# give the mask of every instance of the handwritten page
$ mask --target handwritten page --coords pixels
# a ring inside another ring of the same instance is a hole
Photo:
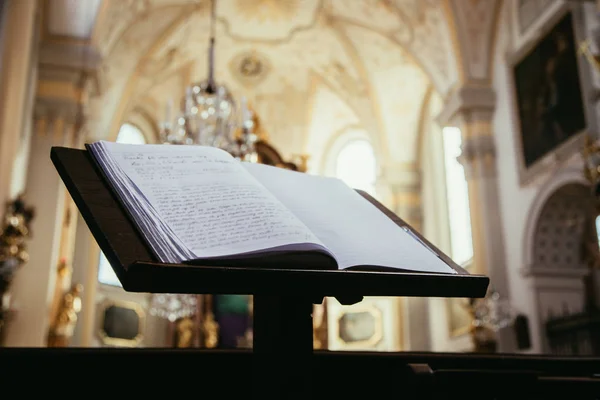
[[[104,146],[114,160],[155,210],[157,215],[180,241],[198,258],[221,257],[304,243],[323,245],[319,239],[289,210],[251,176],[240,163],[224,151],[215,148],[198,146],[132,145],[104,142]]]
[[[334,255],[341,269],[357,266],[387,267],[426,272],[455,273],[451,268],[429,249],[422,245],[365,199],[338,179],[316,176],[267,166],[259,164],[243,163],[243,166],[287,207],[317,236]]]

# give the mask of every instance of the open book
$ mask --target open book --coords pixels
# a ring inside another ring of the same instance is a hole
[[[217,265],[230,266],[285,266],[287,256],[296,260],[304,256],[303,267],[307,269],[334,269],[397,270],[453,274],[457,272],[408,229],[400,227],[381,211],[358,193],[336,178],[316,176],[261,164],[241,162],[225,151],[213,147],[174,145],[133,145],[101,141],[86,145],[98,167],[159,262],[173,264]]]

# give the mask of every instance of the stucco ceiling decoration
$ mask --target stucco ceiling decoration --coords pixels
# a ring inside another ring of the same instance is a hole
[[[238,41],[259,41],[272,42],[287,41],[296,32],[308,29],[315,25],[318,12],[322,6],[324,0],[217,0],[217,17],[224,26],[225,33]]]
[[[438,90],[444,92],[454,80],[454,71],[449,42],[442,11],[437,6],[440,0],[366,0],[362,1],[328,0],[219,0],[218,5],[219,33],[217,50],[220,58],[226,46],[224,36],[232,39],[231,43],[242,52],[258,46],[274,46],[279,59],[290,53],[294,59],[299,58],[292,51],[298,51],[306,59],[309,55],[303,51],[314,47],[329,48],[331,33],[323,32],[330,25],[353,25],[368,28],[394,40],[399,48],[403,46],[413,54],[435,83]],[[188,30],[189,37],[197,39],[201,42],[206,41],[206,32],[195,28],[193,34]],[[175,40],[168,44],[169,51],[162,51],[165,55],[171,52],[169,57],[174,57],[173,50],[179,47],[182,40]],[[195,43],[195,55],[201,54],[204,43]],[[207,25],[195,19],[193,23],[196,27]],[[310,45],[300,50],[302,43]],[[267,51],[263,51],[266,57],[271,58]],[[152,57],[156,61],[159,51]],[[321,46],[322,41],[326,42],[326,46]],[[300,65],[305,65],[306,61],[301,61]],[[344,63],[346,67],[352,64]]]
[[[105,90],[101,98],[91,98],[92,106],[91,106],[93,126],[91,130],[94,136],[90,139],[106,138],[106,135],[116,134],[124,111],[126,111],[129,99],[135,89],[132,79],[136,74],[140,61],[152,46],[186,10],[178,7],[171,7],[167,9],[157,9],[139,8],[140,1],[132,0],[127,3],[133,8],[126,11],[122,9],[122,18],[134,18],[136,23],[130,23],[128,27],[123,27],[111,48],[106,47],[104,51],[109,51],[109,55],[106,56],[102,68],[102,73],[105,78]],[[98,35],[104,31],[99,27]],[[114,24],[115,27],[121,24]]]
[[[287,31],[280,31],[272,36],[267,36],[267,32],[262,32],[261,24],[255,21],[246,25],[248,39],[240,41],[235,37],[228,34],[228,27],[237,25],[239,14],[226,18],[222,15],[217,26],[216,63],[216,79],[227,84],[234,91],[239,84],[248,88],[248,79],[241,74],[237,65],[250,54],[254,54],[268,70],[260,76],[260,80],[255,80],[252,88],[263,94],[280,92],[282,87],[288,85],[305,92],[309,88],[311,74],[315,73],[323,76],[333,86],[342,91],[356,95],[366,95],[366,83],[361,81],[361,77],[352,58],[340,42],[337,34],[321,18],[309,29],[294,30],[293,24],[284,24]],[[204,9],[190,16],[164,44],[154,52],[142,69],[144,75],[156,81],[162,81],[162,76],[173,73],[192,60],[196,63],[193,79],[204,79],[206,75],[206,59],[208,40],[208,16]],[[286,37],[285,41],[276,40],[282,35]]]
[[[391,144],[403,143],[401,160],[416,159],[415,143],[419,116],[425,92],[432,82],[442,95],[455,82],[456,69],[441,0],[217,0],[216,80],[229,87],[236,97],[246,96],[261,115],[272,138],[286,137],[287,142],[302,145],[311,125],[312,105],[317,92],[315,85],[325,88],[346,104],[365,129],[373,135],[380,149],[387,152]],[[170,81],[174,87],[206,78],[210,4],[208,0],[105,0],[93,40],[102,48],[113,77],[122,91],[109,94],[104,105],[122,99],[120,109],[132,109],[142,103],[154,109],[159,121],[164,109],[162,103],[171,98],[176,101],[179,95],[176,91],[165,97],[162,83]],[[121,123],[117,112],[112,128]],[[398,140],[389,141],[390,134],[398,136]],[[121,80],[127,80],[126,88]]]
[[[272,69],[269,59],[262,53],[254,51],[253,51],[239,53],[238,55],[231,59],[228,65],[231,75],[241,84],[248,89],[257,87],[270,73]]]
[[[365,0],[361,1],[331,0],[331,8],[335,18],[344,24],[366,28],[393,40],[397,46],[407,51],[421,66],[428,74],[439,92],[443,94],[450,88],[456,77],[456,70],[448,28],[442,6],[442,1],[438,0]]]
[[[128,27],[132,25],[134,21],[149,10],[149,4],[147,0],[104,0],[104,4],[101,7],[97,20],[93,38],[93,42],[102,54],[108,55]]]

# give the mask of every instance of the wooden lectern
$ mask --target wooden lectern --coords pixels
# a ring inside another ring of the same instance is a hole
[[[485,296],[489,281],[488,277],[471,275],[438,251],[443,260],[457,271],[456,275],[398,272],[321,271],[294,269],[276,269],[178,265],[166,265],[157,263],[126,212],[100,174],[86,150],[55,147],[51,151],[51,159],[98,244],[112,266],[126,291],[158,293],[221,294],[248,294],[254,296],[254,342],[253,347],[254,397],[259,398],[311,398],[311,358],[313,354],[312,305],[321,303],[325,296],[335,297],[343,304],[352,304],[361,301],[363,296],[464,297],[476,298]],[[383,211],[399,225],[408,226],[403,221],[366,194],[360,193]],[[415,232],[426,243],[437,251],[435,247]]]

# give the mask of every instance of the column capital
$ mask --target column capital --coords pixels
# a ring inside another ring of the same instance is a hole
[[[97,49],[89,44],[82,43],[42,42],[40,46],[38,61],[40,72],[45,76],[60,80],[71,80],[75,77],[85,77],[87,89],[90,95],[100,95],[106,88],[105,68],[103,68],[103,58]]]
[[[85,69],[71,68],[67,66],[63,66],[39,63],[38,78],[34,110],[34,120],[44,119],[48,123],[59,119],[63,122],[74,127],[77,136],[87,120],[90,97],[97,93],[94,75]]]
[[[484,86],[471,84],[467,84],[453,89],[445,101],[443,109],[438,115],[436,119],[437,123],[441,126],[455,125],[460,123],[457,119],[466,119],[471,120],[474,118],[479,119],[483,118],[487,119],[491,119],[496,103],[496,95],[493,89],[489,86]]]
[[[381,173],[378,180],[388,185],[392,188],[406,188],[415,187],[420,189],[421,185],[421,171],[418,165],[412,162],[408,163],[392,163],[381,167]]]
[[[496,172],[496,165],[495,160],[496,152],[496,148],[493,136],[489,135],[478,135],[464,138],[461,148],[461,154],[457,159],[463,166],[465,170],[466,179],[489,176],[495,176]]]

